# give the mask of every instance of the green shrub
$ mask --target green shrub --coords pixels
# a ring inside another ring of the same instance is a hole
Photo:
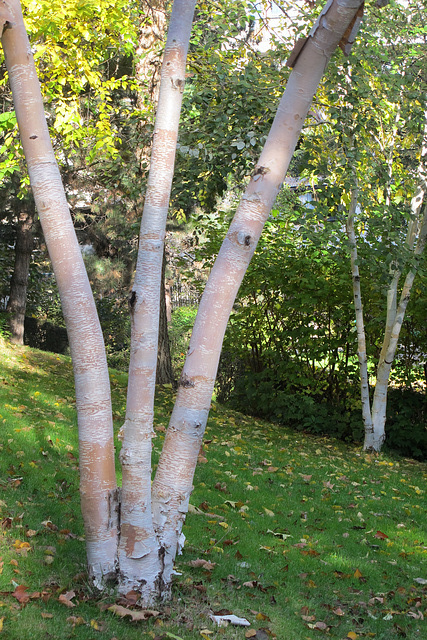
[[[390,389],[388,393],[386,430],[386,439],[385,444],[386,448],[405,456],[409,456],[418,459],[427,459],[427,395],[408,389]]]
[[[197,311],[195,307],[185,307],[177,307],[172,313],[171,321],[168,328],[169,332],[170,348],[173,368],[175,376],[178,377],[183,366],[189,343],[194,322],[196,317]]]

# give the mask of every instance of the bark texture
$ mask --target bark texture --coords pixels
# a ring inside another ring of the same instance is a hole
[[[356,212],[358,191],[355,187],[352,194],[346,228],[349,243],[351,262],[353,289],[353,297],[355,309],[358,349],[358,355],[360,375],[362,411],[362,415],[365,431],[367,433],[372,431],[372,422],[369,392],[369,381],[367,365],[366,338],[364,325],[363,310],[358,261],[358,256],[356,238],[354,226],[354,219]]]
[[[168,317],[166,297],[165,275],[166,269],[166,252],[164,251],[162,267],[160,300],[159,321],[159,337],[157,361],[156,380],[156,384],[164,385],[169,384],[174,384],[174,377],[171,358],[169,337],[168,330]]]
[[[11,333],[10,339],[13,344],[24,345],[24,326],[27,297],[27,289],[30,265],[33,246],[33,234],[32,230],[35,214],[34,203],[31,197],[22,201],[16,198],[15,205],[17,221],[16,230],[15,253],[14,268],[11,280],[9,302],[8,300],[7,310],[10,315],[9,322]]]
[[[363,2],[352,0],[347,1],[333,0],[327,3],[309,36],[294,58],[294,69],[290,76],[265,146],[215,262],[201,301],[179,387],[177,398],[167,433],[153,486],[153,519],[160,546],[164,550],[162,578],[165,585],[170,585],[174,559],[180,545],[182,526],[188,507],[195,467],[206,425],[225,330],[239,286],[255,249],[264,225],[283,181],[299,137],[300,132],[318,86],[330,57],[361,6]]]
[[[178,127],[185,81],[185,67],[195,5],[195,0],[174,0],[162,68],[160,90],[153,141],[150,168],[142,218],[135,281],[130,300],[131,322],[132,331],[126,418],[121,433],[123,442],[120,456],[123,474],[121,517],[121,532],[119,550],[120,576],[120,590],[125,593],[131,589],[139,590],[144,601],[149,602],[163,592],[162,580],[163,552],[159,547],[152,523],[151,506],[151,441],[153,434],[153,412],[159,332],[159,311],[165,231],[174,167]]]
[[[43,103],[30,46],[23,21],[19,0],[6,0],[1,4],[2,31],[1,40],[4,51],[20,133],[35,201],[58,285],[69,338],[75,378],[80,450],[80,485],[82,508],[85,525],[89,570],[97,584],[115,570],[117,554],[117,515],[115,507],[116,485],[114,462],[113,431],[109,380],[103,339],[92,294],[75,233],[46,123]]]

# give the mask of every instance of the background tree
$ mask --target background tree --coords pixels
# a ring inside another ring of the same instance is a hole
[[[424,189],[419,157],[423,144],[424,103],[420,100],[419,85],[425,85],[423,66],[422,2],[408,8],[397,4],[390,9],[394,24],[399,26],[400,37],[397,41],[382,13],[374,10],[372,23],[365,28],[367,41],[371,46],[368,52],[355,49],[342,67],[337,67],[326,82],[322,108],[325,115],[325,124],[306,136],[311,179],[317,182],[318,214],[331,217],[345,228],[339,210],[348,206],[356,185],[358,190],[357,206],[353,203],[347,222],[353,261],[353,280],[356,285],[366,269],[370,274],[370,282],[362,282],[362,289],[376,289],[379,296],[385,291],[387,300],[384,338],[374,331],[378,341],[372,352],[378,360],[372,415],[369,408],[367,355],[359,354],[365,368],[362,387],[365,424],[365,448],[379,450],[383,444],[388,381],[399,334],[396,323],[401,273],[408,269],[411,273],[419,259],[414,256],[423,251],[422,212]],[[358,260],[355,259],[355,237],[353,228],[356,212],[359,220]],[[358,329],[360,350],[363,346],[359,304]],[[378,51],[378,33],[382,34],[382,52]],[[393,350],[389,345],[392,333],[396,342]],[[408,291],[403,284],[403,298],[408,301]],[[374,317],[382,316],[383,311],[375,311]],[[338,90],[331,93],[333,84]]]

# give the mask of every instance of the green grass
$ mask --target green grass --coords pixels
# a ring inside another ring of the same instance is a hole
[[[78,639],[194,639],[199,638],[305,640],[320,638],[374,638],[378,640],[426,638],[426,587],[419,578],[427,580],[426,558],[427,542],[425,485],[426,466],[413,460],[368,455],[334,440],[310,437],[213,406],[205,438],[205,459],[198,465],[191,502],[200,512],[189,514],[184,531],[187,539],[183,555],[178,558],[172,603],[159,609],[160,614],[140,623],[116,617],[107,607],[117,601],[116,593],[98,595],[91,588],[86,576],[83,530],[78,491],[78,445],[71,362],[66,357],[11,346],[1,341],[0,393],[0,627],[7,640]],[[172,403],[171,391],[158,392],[155,421],[154,464],[161,447]],[[115,431],[121,426],[124,415],[126,375],[112,371]],[[250,621],[250,627],[215,627],[208,613],[227,610]],[[67,608],[58,598],[72,590],[74,607]],[[189,563],[197,558],[209,561],[214,567],[192,567]],[[27,587],[28,602],[19,602],[21,586]]]

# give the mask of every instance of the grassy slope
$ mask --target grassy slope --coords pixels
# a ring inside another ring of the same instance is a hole
[[[308,437],[213,406],[205,438],[205,457],[198,466],[192,502],[201,512],[189,514],[185,528],[187,539],[184,553],[178,560],[173,602],[147,621],[132,622],[129,617],[121,619],[105,608],[116,601],[114,593],[98,598],[87,583],[84,559],[84,544],[78,492],[78,445],[70,359],[25,348],[12,347],[0,342],[0,630],[10,640],[57,638],[155,639],[238,638],[308,640],[326,636],[332,638],[426,638],[425,586],[420,579],[427,580],[426,560],[427,540],[425,486],[426,466],[409,460],[361,454],[359,450],[331,440]],[[161,446],[172,402],[169,391],[159,392],[156,413],[155,457]],[[124,415],[126,376],[112,372],[115,426],[118,430]],[[207,614],[224,609],[250,620],[250,627],[215,628]],[[68,591],[75,591],[70,608],[59,601]],[[190,563],[199,558],[213,564],[193,568]]]

